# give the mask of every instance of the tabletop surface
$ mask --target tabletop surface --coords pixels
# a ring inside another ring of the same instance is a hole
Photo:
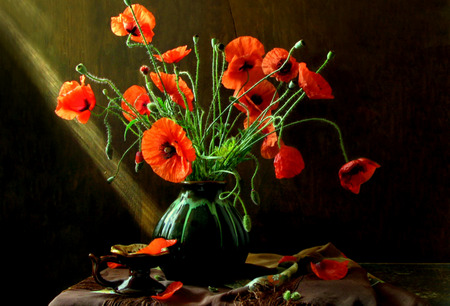
[[[430,305],[446,306],[450,305],[450,263],[363,263],[360,265],[368,271],[368,272],[384,281],[396,286],[407,290],[429,301]]]
[[[446,306],[450,305],[450,263],[361,263],[360,265],[369,273],[378,279],[414,294],[427,301],[432,306]]]

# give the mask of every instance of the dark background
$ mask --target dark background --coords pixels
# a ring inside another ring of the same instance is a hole
[[[186,44],[192,47],[192,36],[199,33],[202,58],[201,104],[209,101],[209,71],[210,39],[214,37],[226,44],[237,36],[252,35],[264,44],[267,52],[275,47],[289,48],[300,39],[304,39],[308,45],[293,57],[317,69],[329,50],[335,50],[336,59],[322,72],[333,88],[335,99],[327,101],[303,101],[291,118],[322,117],[335,121],[341,126],[349,158],[367,157],[381,164],[371,180],[362,186],[360,195],[355,195],[341,188],[337,174],[344,161],[340,153],[335,131],[327,125],[311,124],[294,128],[287,132],[284,141],[302,151],[306,166],[302,174],[290,180],[275,180],[271,161],[263,160],[257,182],[262,200],[261,206],[248,205],[253,220],[252,251],[291,254],[311,246],[332,242],[349,257],[360,262],[448,262],[450,257],[449,239],[448,154],[449,126],[448,72],[449,46],[449,1],[386,0],[364,1],[339,0],[220,1],[142,0],[142,4],[154,13],[156,20],[154,43],[162,51]],[[90,274],[89,251],[103,256],[116,243],[148,242],[155,222],[178,192],[178,186],[163,181],[146,167],[138,174],[133,173],[133,154],[126,160],[120,178],[110,186],[105,179],[112,174],[117,159],[126,147],[121,140],[122,128],[117,125],[114,146],[117,158],[109,162],[103,157],[104,131],[100,120],[93,119],[85,126],[58,118],[54,113],[58,91],[64,81],[77,80],[80,76],[73,68],[82,61],[93,74],[110,78],[123,90],[134,84],[144,84],[137,68],[148,61],[144,50],[125,48],[125,38],[114,37],[109,28],[110,17],[118,15],[125,7],[122,1],[3,0],[0,4],[1,126],[0,132],[1,252],[9,292],[26,292],[34,296],[37,304],[46,304],[59,292]],[[243,187],[248,193],[249,165],[242,165]],[[99,105],[105,103],[100,84],[92,84]],[[195,58],[191,54],[182,64],[183,69],[193,69]]]

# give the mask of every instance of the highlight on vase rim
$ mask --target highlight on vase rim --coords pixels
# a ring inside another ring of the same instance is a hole
[[[325,118],[308,118],[289,122],[288,118],[298,104],[306,99],[334,99],[331,87],[320,73],[335,56],[330,50],[317,70],[309,70],[314,65],[302,62],[300,52],[304,44],[302,39],[289,49],[278,47],[266,52],[264,45],[257,38],[249,36],[237,37],[225,45],[215,38],[211,40],[212,52],[211,71],[212,95],[208,97],[201,96],[198,87],[200,75],[199,35],[193,36],[193,46],[184,45],[162,52],[152,43],[159,35],[153,31],[157,22],[154,15],[142,5],[125,0],[127,6],[123,12],[111,18],[111,30],[114,35],[126,37],[126,45],[130,48],[144,48],[148,55],[148,61],[139,68],[143,78],[142,84],[132,84],[123,92],[109,79],[96,76],[81,63],[75,69],[81,74],[80,82],[70,81],[63,84],[57,98],[56,114],[67,121],[75,119],[84,124],[90,120],[91,116],[102,117],[106,128],[107,143],[105,150],[107,157],[111,159],[111,119],[119,119],[124,125],[124,138],[131,134],[136,138],[122,156],[115,172],[107,181],[112,182],[119,173],[119,166],[125,155],[134,151],[137,172],[145,161],[157,175],[168,181],[176,183],[184,181],[224,181],[229,176],[234,177],[235,184],[231,191],[221,193],[221,199],[229,198],[242,205],[246,222],[250,220],[241,197],[240,176],[237,170],[238,164],[248,161],[254,163],[254,172],[251,179],[251,200],[259,205],[259,197],[254,185],[259,165],[258,157],[252,153],[252,148],[259,144],[262,158],[273,160],[275,174],[278,179],[291,178],[301,173],[306,164],[298,148],[289,145],[289,140],[282,137],[285,128],[312,122],[321,122],[332,126],[336,131],[345,164],[338,173],[342,187],[356,194],[360,192],[360,186],[372,176],[378,164],[366,158],[349,159],[345,150],[341,132],[337,124]],[[86,84],[86,79],[104,85],[113,90],[111,95],[106,88],[102,90],[104,103],[97,103],[96,96],[90,84]],[[195,72],[181,70],[178,63],[184,60],[192,60],[196,60]],[[224,97],[222,87],[226,89],[228,97]]]

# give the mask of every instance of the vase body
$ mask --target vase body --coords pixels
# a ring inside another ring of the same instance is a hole
[[[177,198],[170,206],[157,224],[153,233],[153,239],[161,237],[167,239],[177,239],[177,243],[170,248],[170,260],[161,267],[167,279],[196,284],[209,284],[222,282],[233,277],[233,274],[241,269],[248,255],[249,235],[244,229],[242,223],[242,218],[236,208],[227,201],[219,198],[225,184],[220,182],[183,182],[182,189]]]

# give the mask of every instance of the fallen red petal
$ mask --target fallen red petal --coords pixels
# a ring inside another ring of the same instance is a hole
[[[168,285],[165,291],[160,294],[152,296],[151,297],[158,300],[166,300],[170,298],[175,292],[182,288],[183,284],[182,282],[176,281]]]
[[[315,275],[321,279],[326,280],[338,280],[343,278],[347,275],[348,269],[348,265],[349,261],[339,261],[328,259],[324,259],[317,263],[310,262],[311,268]]]
[[[293,256],[284,256],[279,260],[278,264],[280,264],[286,262],[297,262],[297,257]]]

